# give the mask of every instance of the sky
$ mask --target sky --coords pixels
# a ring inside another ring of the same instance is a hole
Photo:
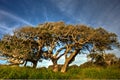
[[[2,35],[7,33],[12,34],[12,31],[16,28],[27,25],[35,26],[42,23],[48,22],[52,22],[63,21],[68,24],[83,24],[94,27],[102,27],[108,30],[108,31],[116,33],[118,36],[120,41],[120,4],[120,0],[0,0],[0,37],[2,37]],[[118,52],[120,51],[115,51]],[[119,53],[118,55],[120,56]]]

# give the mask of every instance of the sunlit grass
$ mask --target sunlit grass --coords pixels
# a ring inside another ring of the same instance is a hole
[[[0,79],[120,79],[120,68],[116,66],[112,66],[104,68],[102,67],[97,67],[81,68],[82,67],[72,68],[74,67],[69,68],[67,72],[65,73],[58,72],[56,73],[54,72],[50,69],[42,68],[36,69],[28,67],[14,67],[4,66],[0,66]]]

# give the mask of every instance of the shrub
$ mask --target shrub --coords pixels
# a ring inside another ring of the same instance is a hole
[[[82,67],[73,66],[69,67],[68,71],[65,73],[57,72],[53,72],[52,69],[48,68],[38,68],[36,69],[28,67],[16,67],[4,66],[0,66],[0,79],[85,79],[83,78],[87,79],[85,78],[90,79],[120,79],[120,70],[119,66],[114,65],[104,68],[105,67],[94,66],[88,67],[85,65],[83,66],[82,64]],[[88,64],[87,62],[86,64]]]

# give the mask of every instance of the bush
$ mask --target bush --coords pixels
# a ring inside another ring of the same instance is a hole
[[[84,65],[85,66],[80,67],[74,66],[69,67],[68,71],[65,73],[57,72],[53,72],[52,69],[48,68],[38,68],[36,69],[28,67],[16,67],[4,66],[0,66],[0,79],[85,79],[83,78],[92,79],[120,79],[120,70],[119,66],[113,65],[114,66],[105,67],[107,68],[97,66],[93,67],[88,66],[90,67],[88,67]],[[87,62],[86,64],[88,64]]]

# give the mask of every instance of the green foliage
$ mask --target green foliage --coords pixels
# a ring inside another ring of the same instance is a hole
[[[64,73],[56,72],[57,73],[53,72],[49,67],[48,69],[44,68],[40,68],[36,69],[28,67],[20,67],[4,66],[0,66],[0,79],[120,79],[120,69],[119,67],[114,65],[115,66],[110,66],[105,68],[101,67],[92,67],[86,68],[76,67],[72,66],[74,67],[69,67],[69,68],[68,72]]]
[[[120,70],[119,72],[120,69],[113,67],[110,67],[106,68],[89,68],[83,69],[83,73],[86,78],[99,79],[116,79],[120,78],[119,75],[120,77]]]

